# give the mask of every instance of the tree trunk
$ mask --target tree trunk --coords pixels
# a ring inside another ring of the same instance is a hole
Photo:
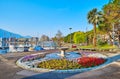
[[[113,45],[112,40],[113,39],[109,31],[108,34],[110,42],[110,45]]]
[[[96,47],[96,24],[94,24],[94,33],[93,42],[93,46]]]

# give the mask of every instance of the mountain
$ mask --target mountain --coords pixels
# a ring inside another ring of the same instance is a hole
[[[13,33],[2,29],[0,29],[0,38],[5,38],[3,37],[8,38],[13,37],[20,38],[24,37],[18,34]]]

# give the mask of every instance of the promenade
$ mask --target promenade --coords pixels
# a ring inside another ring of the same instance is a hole
[[[119,79],[120,77],[120,61],[115,61],[111,63],[105,67],[97,70],[94,70],[82,73],[67,74],[63,73],[59,73],[45,72],[47,73],[43,72],[45,73],[41,72],[39,73],[32,71],[21,69],[20,67],[16,66],[15,61],[16,63],[17,59],[21,58],[23,56],[34,53],[36,52],[25,52],[23,53],[9,53],[5,55],[0,55],[0,79]],[[118,55],[119,57],[120,53],[120,52],[116,52],[118,53],[103,53],[110,57]],[[45,52],[49,53],[57,51],[58,50],[52,50],[51,52],[49,51],[42,51],[43,53]]]

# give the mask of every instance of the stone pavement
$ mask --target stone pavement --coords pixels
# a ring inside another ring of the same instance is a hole
[[[69,74],[65,73],[54,73],[50,72],[42,73],[43,72],[39,73],[34,73],[33,71],[23,70],[19,72],[17,72],[17,75],[27,76],[21,79],[92,79],[90,78],[95,79],[119,79],[120,77],[120,62],[118,61],[119,62],[114,62],[108,66],[97,70],[94,70],[82,73],[76,73],[72,74],[68,73]]]
[[[69,74],[65,73],[61,73],[45,72],[44,73],[42,72],[38,73],[36,72],[25,70],[20,68],[15,65],[15,63],[16,59],[20,58],[20,55],[16,54],[13,55],[15,56],[10,55],[5,55],[7,56],[0,55],[0,79],[120,79],[120,61],[116,61],[111,63],[111,64],[103,68],[95,70],[87,71],[89,72],[80,73],[76,73],[72,74],[68,73]],[[108,56],[111,56],[109,57],[116,55],[114,54]],[[12,57],[10,59],[10,56]],[[9,61],[8,58],[8,56],[9,57]],[[119,52],[118,54],[120,54]]]

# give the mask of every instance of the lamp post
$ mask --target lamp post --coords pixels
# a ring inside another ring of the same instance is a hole
[[[72,28],[69,28],[70,32],[70,44],[72,44],[72,40],[71,31]],[[71,48],[71,47],[70,46],[70,48]]]

